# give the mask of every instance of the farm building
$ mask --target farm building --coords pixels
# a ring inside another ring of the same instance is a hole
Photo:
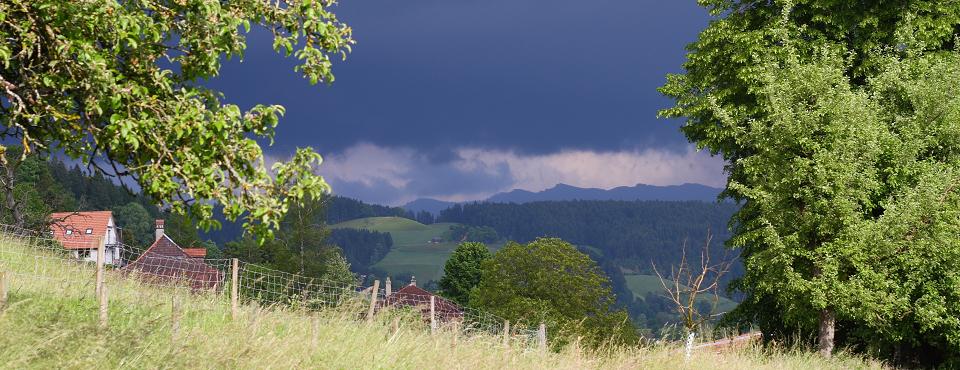
[[[222,285],[224,274],[204,260],[206,256],[206,248],[183,248],[176,244],[169,236],[164,233],[164,220],[156,220],[156,241],[134,261],[123,268],[124,271],[139,274],[143,278],[153,281],[168,282],[183,281],[194,289],[215,289]]]
[[[416,286],[415,280],[394,293],[387,290],[387,294],[381,306],[386,306],[398,308],[412,308],[420,311],[426,322],[429,321],[430,309],[430,297],[434,297],[434,310],[437,320],[442,323],[449,322],[462,321],[464,316],[464,312],[462,308],[456,304],[448,300]]]
[[[104,245],[104,262],[109,265],[122,266],[123,262],[121,252],[120,229],[116,224],[111,211],[91,211],[89,212],[64,212],[54,213],[49,216],[51,234],[62,246],[73,254],[77,259],[85,261],[96,262],[99,245]]]

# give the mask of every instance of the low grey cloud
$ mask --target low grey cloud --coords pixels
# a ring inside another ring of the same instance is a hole
[[[433,198],[451,201],[464,201],[484,199],[496,193],[516,189],[539,191],[561,183],[582,187],[609,188],[639,184],[664,185],[698,183],[713,186],[723,186],[725,179],[722,171],[723,161],[706,153],[696,151],[691,147],[683,151],[647,149],[604,152],[585,150],[564,150],[547,154],[525,154],[508,150],[461,147],[454,150],[443,160],[438,161],[431,154],[404,147],[387,147],[366,143],[358,143],[341,152],[327,154],[320,171],[338,194],[377,203],[399,205],[418,198]]]

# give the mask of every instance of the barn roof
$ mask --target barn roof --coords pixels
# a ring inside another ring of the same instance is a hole
[[[62,244],[65,249],[96,249],[100,241],[106,239],[109,222],[112,217],[112,211],[90,211],[88,212],[63,212],[53,213],[48,217],[51,222],[50,229],[53,237]]]
[[[124,271],[140,273],[149,279],[164,280],[168,281],[185,280],[195,289],[209,289],[220,285],[224,274],[210,265],[200,258],[194,258],[177,245],[168,235],[162,235],[136,260],[123,268]]]
[[[207,248],[183,248],[183,250],[187,256],[194,258],[202,258],[206,257],[207,252]]]
[[[407,285],[389,296],[385,298],[384,305],[398,307],[409,307],[419,309],[424,316],[429,317],[430,309],[430,297],[434,296],[434,310],[438,318],[442,321],[451,321],[463,319],[464,314],[463,309],[454,303],[444,298],[418,287],[415,285]]]

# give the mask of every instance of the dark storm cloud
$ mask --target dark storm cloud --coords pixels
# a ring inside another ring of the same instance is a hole
[[[650,149],[684,151],[686,142],[677,129],[679,123],[655,119],[656,111],[671,103],[656,92],[666,73],[680,71],[685,47],[707,23],[707,14],[692,1],[632,0],[478,0],[345,0],[334,10],[354,28],[358,43],[346,62],[335,61],[336,83],[332,86],[310,86],[292,71],[295,61],[274,55],[267,32],[253,32],[243,63],[227,61],[220,77],[210,84],[226,92],[228,100],[247,108],[255,103],[283,104],[288,110],[277,132],[276,153],[288,153],[293,146],[311,146],[323,152],[340,152],[362,141],[384,146],[415,148],[436,164],[455,159],[452,150],[461,147],[501,148],[530,154],[550,153],[570,148],[603,151]]]

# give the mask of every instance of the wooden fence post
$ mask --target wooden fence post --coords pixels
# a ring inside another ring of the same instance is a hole
[[[385,281],[385,297],[389,297],[392,293],[392,282],[390,277],[388,276]]]
[[[105,249],[101,239],[98,238],[97,252],[96,261],[96,282],[95,293],[98,298],[102,296],[101,291],[104,283],[104,279]]]
[[[238,315],[239,293],[239,270],[239,262],[237,258],[232,259],[231,275],[232,273],[231,294],[231,316],[233,320],[236,320]]]
[[[546,327],[544,323],[540,323],[537,334],[538,344],[539,348],[542,349],[546,349],[547,345],[546,340]]]
[[[504,324],[503,337],[503,345],[507,347],[509,347],[510,332],[510,322],[509,320],[505,320]]]
[[[431,295],[430,298],[430,322],[431,334],[435,334],[435,333],[437,329],[436,312],[435,307],[435,296]]]
[[[107,328],[108,324],[108,290],[106,285],[100,286],[99,312],[99,320],[100,328],[103,329]]]
[[[0,311],[6,306],[8,297],[7,288],[7,273],[3,271],[0,271]]]
[[[378,293],[380,282],[379,280],[375,280],[371,293],[371,301],[370,306],[368,311],[367,320],[368,322],[372,322],[375,312],[378,297]]]

